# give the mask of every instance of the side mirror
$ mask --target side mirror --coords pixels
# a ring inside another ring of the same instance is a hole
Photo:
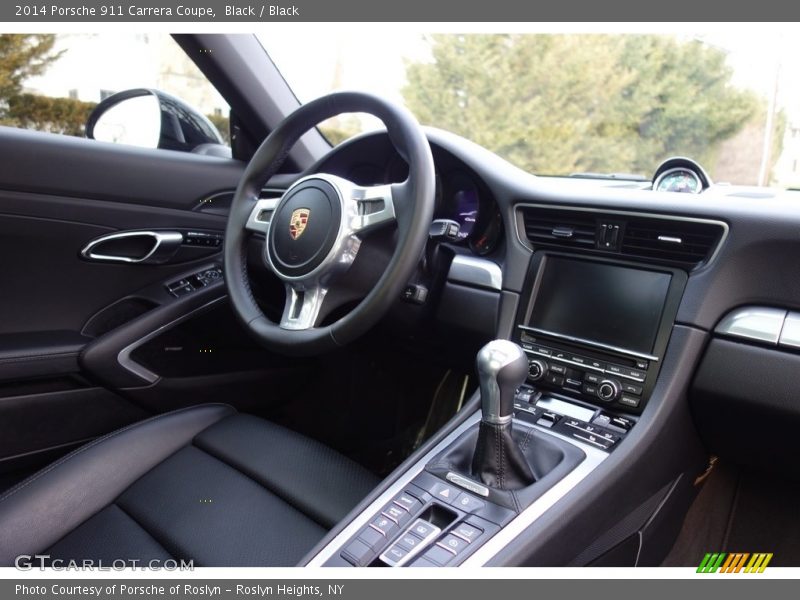
[[[223,139],[216,127],[202,114],[181,100],[160,90],[137,88],[116,93],[101,101],[90,114],[86,126],[86,134],[88,138],[107,142],[127,144],[149,148],[157,148],[200,153],[226,157],[231,157],[230,148],[224,145]]]

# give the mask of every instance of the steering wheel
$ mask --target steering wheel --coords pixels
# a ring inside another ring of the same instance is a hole
[[[233,310],[252,335],[263,345],[272,350],[288,355],[311,355],[326,352],[349,343],[372,327],[398,298],[415,269],[425,247],[434,206],[435,174],[430,146],[419,124],[408,110],[366,93],[342,92],[325,96],[303,105],[283,120],[258,148],[244,172],[234,196],[226,228],[224,247],[225,282]],[[392,144],[409,166],[409,176],[403,183],[363,187],[340,177],[322,173],[308,174],[291,185],[279,199],[258,199],[265,184],[277,171],[295,142],[307,131],[324,120],[348,112],[368,113],[380,119],[386,127]],[[352,266],[366,234],[393,223],[397,225],[397,243],[386,270],[359,304],[343,317],[323,326],[319,323],[322,305],[337,279]],[[287,291],[285,307],[279,323],[271,322],[260,309],[252,292],[247,264],[247,242],[254,233],[264,234],[263,259],[268,268],[284,282]]]

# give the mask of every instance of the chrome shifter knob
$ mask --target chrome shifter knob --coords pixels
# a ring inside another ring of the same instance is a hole
[[[501,425],[509,423],[512,419],[514,398],[516,390],[526,379],[528,371],[528,361],[522,349],[516,344],[507,340],[498,339],[488,343],[478,352],[476,362],[480,385],[482,416],[483,421],[495,425]]]

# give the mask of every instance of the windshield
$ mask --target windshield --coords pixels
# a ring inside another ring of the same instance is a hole
[[[338,89],[355,89],[373,92],[405,104],[422,123],[457,133],[491,150],[525,170],[540,175],[599,174],[650,178],[659,163],[670,156],[686,156],[699,161],[716,183],[800,187],[800,86],[795,82],[800,64],[800,41],[786,32],[737,30],[692,35],[616,34],[423,34],[400,31],[369,31],[355,36],[350,33],[316,31],[314,48],[327,48],[326,53],[298,49],[298,37],[291,32],[269,31],[258,38],[302,102]],[[346,115],[325,123],[320,129],[334,144],[356,133],[379,126],[374,120],[360,115]]]

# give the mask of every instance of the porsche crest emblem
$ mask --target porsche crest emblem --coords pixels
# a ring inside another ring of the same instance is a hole
[[[292,239],[297,240],[302,235],[306,228],[310,214],[310,209],[304,208],[300,208],[293,211],[290,220],[289,232]]]

